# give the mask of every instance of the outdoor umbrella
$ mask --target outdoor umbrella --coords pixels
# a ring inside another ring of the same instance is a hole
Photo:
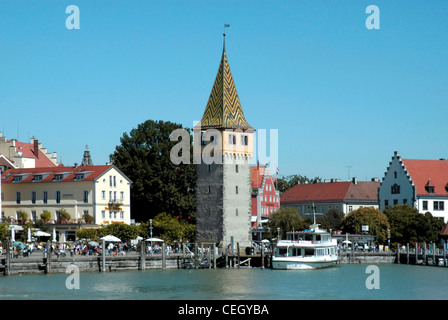
[[[121,239],[118,238],[112,235],[107,235],[101,238],[102,239],[106,240],[104,241],[115,242],[121,242]]]
[[[95,241],[90,241],[87,243],[91,246],[99,246],[99,243]]]
[[[144,241],[160,242],[164,242],[165,241],[159,238],[149,238]]]
[[[13,244],[15,246],[21,247],[22,250],[23,248],[24,250],[25,246],[22,242],[18,241],[14,241]]]
[[[34,233],[34,236],[39,237],[49,237],[52,235],[50,234],[42,231],[38,231]]]

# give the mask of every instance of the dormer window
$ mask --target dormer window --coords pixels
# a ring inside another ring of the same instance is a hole
[[[80,180],[84,179],[84,174],[76,174],[75,179],[76,180]]]
[[[42,175],[35,175],[34,178],[34,182],[38,182],[42,180]]]
[[[434,186],[430,179],[429,179],[426,185],[425,184],[425,189],[428,193],[433,194],[435,193]]]
[[[61,174],[55,174],[54,179],[54,181],[61,181],[63,179],[63,175]]]
[[[22,176],[15,176],[14,178],[14,182],[18,182],[22,181]]]

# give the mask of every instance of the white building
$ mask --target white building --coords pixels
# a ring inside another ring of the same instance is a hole
[[[420,213],[430,212],[435,217],[443,218],[444,222],[448,222],[448,161],[444,159],[434,160],[402,159],[397,152],[395,152],[384,176],[379,189],[379,194],[380,210],[382,210],[387,206],[391,206],[399,204],[408,204],[418,209]]]

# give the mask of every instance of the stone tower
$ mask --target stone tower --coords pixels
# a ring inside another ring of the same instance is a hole
[[[93,165],[93,163],[91,157],[90,152],[88,148],[88,145],[86,145],[86,150],[84,151],[83,158],[81,164],[81,166],[88,166]]]
[[[225,48],[225,35],[222,55],[217,75],[201,121],[194,127],[195,143],[199,140],[201,144],[201,160],[197,162],[197,189],[196,193],[197,203],[197,241],[215,243],[224,248],[232,244],[234,249],[238,242],[241,248],[251,246],[251,187],[250,164],[253,152],[253,134],[255,130],[245,119],[230,69]]]

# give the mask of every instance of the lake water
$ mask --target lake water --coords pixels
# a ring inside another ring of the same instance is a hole
[[[66,280],[73,274],[26,275],[0,276],[0,300],[15,299],[38,300],[44,299],[93,300],[106,300],[110,299],[129,300],[259,300],[312,300],[316,299],[355,300],[409,299],[414,300],[437,299],[448,299],[448,268],[424,266],[385,264],[379,264],[376,274],[366,273],[367,265],[357,264],[344,264],[331,268],[307,271],[285,271],[255,268],[249,269],[198,269],[130,271],[98,273],[79,273],[79,289],[67,289]],[[377,276],[375,283],[379,289],[369,289],[365,282],[374,283],[367,278]]]

